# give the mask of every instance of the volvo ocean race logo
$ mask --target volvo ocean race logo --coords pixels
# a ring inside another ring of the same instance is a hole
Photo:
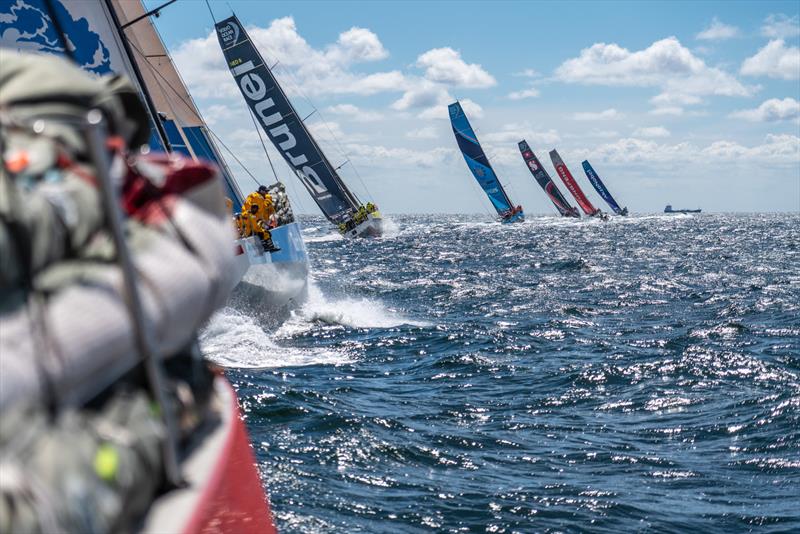
[[[50,53],[60,55],[64,54],[64,47],[52,23],[43,0],[18,0],[14,1],[2,0],[0,4],[0,46],[22,51]],[[99,34],[92,30],[92,25],[87,18],[75,18],[62,1],[57,0],[52,3],[55,13],[69,41],[72,53],[79,66],[88,71],[98,74],[106,74],[112,72],[111,60],[109,51],[102,41]]]
[[[231,21],[218,29],[220,38],[224,47],[229,47],[238,43],[240,32],[239,26],[235,22]]]

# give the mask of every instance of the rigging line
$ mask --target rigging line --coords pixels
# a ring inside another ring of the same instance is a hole
[[[212,9],[210,4],[209,0],[205,0],[205,2],[210,13],[213,21],[216,25],[216,20]]]
[[[60,42],[63,46],[65,55],[70,59],[73,64],[78,65],[73,51],[69,46],[69,42],[60,20],[57,15],[54,3],[54,0],[45,0],[45,6],[58,38]]]
[[[258,135],[261,145],[269,163],[271,169],[274,177],[276,181],[280,182],[274,167],[270,156],[268,152],[262,136],[261,131],[256,121],[253,113],[249,106],[247,106],[249,114],[251,118],[255,129]]]
[[[125,34],[121,32],[122,36],[132,49],[142,57],[155,75],[160,78],[178,99],[189,111],[193,115],[202,123],[207,130],[223,147],[255,183],[259,187],[261,183],[248,168],[224,142],[221,138],[208,124],[203,118],[191,95],[187,91],[188,102],[169,82],[150,60],[148,56],[133,43],[129,40]],[[167,57],[175,72],[184,87],[188,87],[168,53]],[[151,26],[158,36],[162,46],[166,50],[162,39],[157,27],[151,23]],[[295,191],[294,195],[300,204],[301,209],[304,209],[302,202],[299,201],[299,197]],[[219,165],[225,166],[224,158]],[[208,5],[209,10],[213,18],[210,5]],[[157,81],[158,85],[163,89],[161,83]]]
[[[345,159],[350,159],[350,155],[343,147],[331,129],[327,120],[322,113],[302,90],[300,85],[292,72],[287,68],[283,66],[281,70],[291,83],[293,88],[312,109],[314,112],[318,113],[336,148]],[[351,164],[351,166],[365,192],[370,199],[374,198],[364,182],[355,164]],[[355,198],[360,203],[360,199]]]
[[[185,106],[206,125],[207,129],[214,137],[230,154],[245,171],[254,181],[257,185],[261,185],[260,183],[250,171],[233,152],[199,115],[199,110],[197,110],[173,87],[155,67],[136,45],[128,41],[134,51],[144,58],[153,73],[162,79],[166,85]]]

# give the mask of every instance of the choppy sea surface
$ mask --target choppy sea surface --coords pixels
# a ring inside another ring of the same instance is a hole
[[[268,327],[258,311],[229,307],[215,317],[202,336],[207,355],[223,365],[237,390],[280,532],[357,532],[718,531],[800,531],[800,215],[702,215],[636,215],[607,222],[531,216],[525,224],[502,226],[483,216],[395,216],[387,236],[376,240],[341,240],[321,218],[304,220],[313,278],[308,302],[278,327]]]

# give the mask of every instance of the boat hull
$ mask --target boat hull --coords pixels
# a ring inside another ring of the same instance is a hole
[[[214,532],[258,533],[271,534],[276,532],[268,499],[258,473],[256,462],[235,394],[227,380],[218,374],[213,385],[217,415],[216,423],[194,439],[190,452],[180,463],[185,486],[167,493],[155,501],[142,526],[143,533],[180,532],[187,534]]]
[[[367,219],[358,225],[344,233],[344,237],[349,238],[372,237],[380,237],[383,233],[383,221],[382,216],[377,212],[367,214]]]
[[[243,300],[251,308],[263,312],[269,312],[273,318],[278,319],[282,316],[282,312],[290,311],[304,302],[307,296],[308,276],[308,259],[299,224],[295,222],[271,230],[273,242],[280,250],[273,252],[265,252],[259,238],[251,237],[236,240],[237,251],[236,268],[241,273],[240,280],[234,291],[232,299]]]
[[[509,224],[519,222],[524,222],[524,214],[522,211],[518,211],[510,216],[500,220],[504,224]]]

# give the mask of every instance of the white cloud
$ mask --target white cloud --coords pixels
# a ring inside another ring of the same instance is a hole
[[[661,138],[668,137],[672,134],[667,129],[661,126],[655,126],[653,127],[643,127],[636,130],[633,135],[635,136],[647,138]]]
[[[516,77],[536,78],[540,76],[540,73],[534,69],[528,68],[511,74]]]
[[[762,35],[772,39],[783,39],[796,37],[800,35],[800,16],[796,15],[791,18],[784,14],[772,14],[767,17],[761,29]]]
[[[677,106],[670,106],[666,107],[661,107],[651,110],[650,113],[654,115],[668,115],[679,116],[684,114],[684,108]]]
[[[797,163],[800,159],[800,137],[793,135],[784,134],[778,135],[768,134],[763,144],[750,147],[746,147],[732,141],[717,141],[702,150],[700,155],[719,160],[740,160],[744,159],[774,163]]]
[[[408,138],[417,139],[434,139],[440,137],[436,130],[433,126],[427,126],[416,130],[409,131],[404,135]]]
[[[531,145],[543,144],[550,146],[561,141],[561,137],[557,131],[553,129],[545,130],[535,127],[530,123],[526,121],[521,123],[511,123],[503,125],[500,131],[492,132],[485,134],[480,139],[488,144],[505,145],[514,145],[524,138]]]
[[[597,43],[581,51],[578,57],[567,60],[556,69],[556,78],[564,82],[591,85],[653,87],[661,88],[664,100],[712,95],[739,96],[750,96],[754,90],[743,85],[734,77],[718,68],[709,66],[685,47],[674,36],[655,42],[646,49],[632,52],[616,44]]]
[[[339,105],[329,106],[326,111],[331,113],[348,117],[357,122],[371,122],[379,120],[383,118],[382,114],[375,111],[365,110],[351,104],[337,104]]]
[[[572,120],[583,121],[613,120],[622,118],[624,115],[613,108],[610,108],[599,112],[577,112],[572,115]]]
[[[753,76],[764,76],[789,80],[800,78],[800,47],[787,47],[783,39],[777,39],[771,41],[754,55],[744,61],[740,71],[742,75]]]
[[[278,65],[274,72],[282,86],[291,95],[297,95],[301,87],[303,93],[316,95],[325,94],[358,94],[362,95],[402,91],[406,84],[405,76],[399,71],[378,72],[366,75],[350,70],[353,64],[378,60],[388,55],[377,36],[369,30],[361,28],[352,28],[340,34],[336,42],[321,49],[314,49],[298,32],[293,17],[284,17],[272,21],[267,28],[249,27],[247,31],[267,62],[272,65]],[[239,98],[239,92],[232,80],[214,32],[210,32],[206,37],[184,41],[172,52],[172,57],[193,95],[202,98]]]
[[[730,117],[743,119],[755,122],[768,122],[788,120],[800,118],[800,101],[788,97],[783,99],[770,99],[762,103],[758,108],[738,111],[730,114]]]
[[[539,90],[535,87],[529,87],[531,88],[516,91],[509,93],[508,98],[512,100],[520,100],[530,98],[534,98],[540,96]]]
[[[692,105],[701,103],[702,99],[694,95],[675,93],[662,93],[650,99],[650,102],[660,107],[667,107],[670,105]]]
[[[685,142],[672,145],[636,138],[626,138],[610,143],[598,146],[586,151],[591,159],[620,164],[643,163],[660,163],[664,164],[685,163],[704,163],[712,162],[716,165],[723,163],[743,161],[750,163],[758,163],[784,165],[796,165],[800,157],[800,137],[792,135],[778,135],[768,134],[762,144],[748,147],[733,141],[723,140],[714,142],[706,147],[700,148]]]
[[[699,40],[725,40],[735,37],[740,33],[737,27],[725,24],[715,17],[714,17],[709,27],[697,34],[696,38]]]
[[[428,168],[436,166],[456,156],[456,148],[435,148],[428,150],[414,150],[401,147],[388,147],[372,144],[351,144],[347,144],[348,155],[359,163],[386,167],[391,162],[393,167],[403,167],[414,166]]]
[[[449,120],[447,105],[448,104],[455,100],[451,98],[443,105],[438,105],[430,107],[422,111],[418,116],[421,119],[434,119]],[[469,99],[458,100],[462,108],[470,119],[475,118],[481,118],[484,116],[483,109],[480,105]]]
[[[391,104],[391,108],[400,111],[407,111],[415,108],[419,108],[446,105],[452,102],[454,99],[443,85],[439,84],[423,79],[410,80],[403,95],[397,100]]]
[[[340,34],[336,45],[329,48],[329,54],[341,61],[357,62],[362,61],[374,61],[383,59],[389,56],[376,34],[369,30],[362,28],[354,27],[349,30]]]
[[[496,80],[478,64],[468,64],[461,57],[459,52],[449,47],[431,49],[417,57],[416,66],[425,69],[425,76],[428,80],[458,87],[479,88],[484,88],[496,85]]]

